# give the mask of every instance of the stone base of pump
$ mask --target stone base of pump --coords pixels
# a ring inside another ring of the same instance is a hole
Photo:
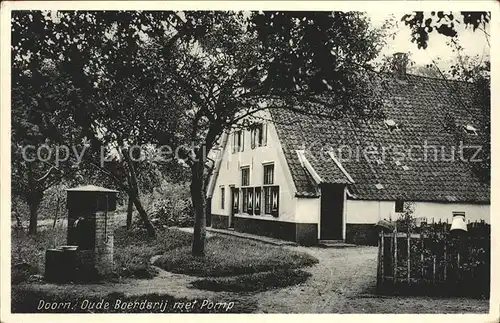
[[[99,280],[103,276],[95,266],[95,252],[92,250],[79,250],[71,248],[64,248],[67,246],[63,246],[56,249],[50,249],[46,250],[45,273],[44,277],[45,281],[57,283],[80,282],[87,282]]]

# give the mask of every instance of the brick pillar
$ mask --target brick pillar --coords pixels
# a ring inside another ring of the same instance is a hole
[[[98,211],[95,215],[96,230],[95,243],[95,268],[100,275],[110,275],[113,271],[113,248],[114,212],[107,212]]]

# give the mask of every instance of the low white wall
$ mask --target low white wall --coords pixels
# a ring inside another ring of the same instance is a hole
[[[490,223],[490,205],[484,204],[469,204],[447,203],[419,202],[415,202],[415,208],[414,217],[426,217],[431,222],[433,217],[435,222],[440,222],[446,222],[446,220],[451,223],[453,211],[458,211],[465,212],[466,220],[470,220],[471,222],[483,220],[488,223]]]
[[[395,217],[394,207],[395,201],[377,201],[355,200],[350,200],[348,199],[346,203],[346,223],[361,224],[372,224],[377,222],[382,219],[390,219],[394,220],[396,216]]]
[[[454,211],[458,211],[465,212],[467,220],[474,221],[478,221],[483,220],[490,224],[490,205],[484,204],[441,203],[435,202],[414,202],[414,217],[425,217],[431,222],[433,217],[435,222],[446,222],[447,219],[451,224],[452,215]],[[377,201],[355,200],[347,200],[346,207],[347,207],[346,214],[347,218],[346,223],[359,224],[364,224],[375,223],[380,220],[387,219],[397,220],[398,216],[395,212],[395,201]]]
[[[321,198],[295,198],[296,202],[295,217],[295,223],[319,223],[320,209],[320,204]]]

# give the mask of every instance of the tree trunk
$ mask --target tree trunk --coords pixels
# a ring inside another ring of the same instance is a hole
[[[205,255],[206,222],[205,205],[206,207],[205,195],[204,166],[203,160],[197,160],[192,167],[192,175],[190,188],[194,211],[195,220],[194,225],[194,233],[192,249],[192,255],[202,257]]]
[[[149,218],[146,211],[144,209],[138,196],[137,195],[133,197],[133,202],[141,218],[145,225],[148,232],[149,236],[156,238],[156,231]]]
[[[133,197],[129,195],[128,200],[127,216],[126,223],[126,227],[128,231],[131,228],[132,224],[133,206],[134,206]]]
[[[139,191],[137,181],[137,176],[135,171],[135,167],[129,155],[130,151],[126,150],[123,155],[127,163],[129,171],[129,187],[129,207],[127,217],[127,227],[129,227],[129,216],[130,218],[130,226],[132,219],[132,214],[130,204],[130,200],[131,198],[141,218],[145,225],[149,235],[152,237],[156,237],[156,231],[154,227],[151,222],[147,213],[143,207],[139,197]]]
[[[30,212],[29,228],[28,233],[30,235],[35,235],[37,232],[37,223],[38,209],[42,199],[40,195],[36,193],[32,193],[30,197],[27,200]]]

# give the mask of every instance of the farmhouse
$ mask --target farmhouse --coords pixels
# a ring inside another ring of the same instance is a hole
[[[208,189],[211,226],[290,240],[307,245],[315,244],[320,240],[339,240],[358,243],[374,243],[377,233],[374,224],[383,219],[396,220],[404,211],[406,205],[412,206],[414,217],[429,221],[451,221],[454,212],[464,212],[469,221],[490,221],[490,185],[479,177],[475,167],[476,151],[482,147],[482,110],[473,103],[472,85],[468,83],[411,75],[403,67],[384,78],[383,117],[364,120],[347,115],[336,118],[302,114],[285,109],[269,109],[262,114],[262,122],[251,129],[233,131],[224,137]]]

